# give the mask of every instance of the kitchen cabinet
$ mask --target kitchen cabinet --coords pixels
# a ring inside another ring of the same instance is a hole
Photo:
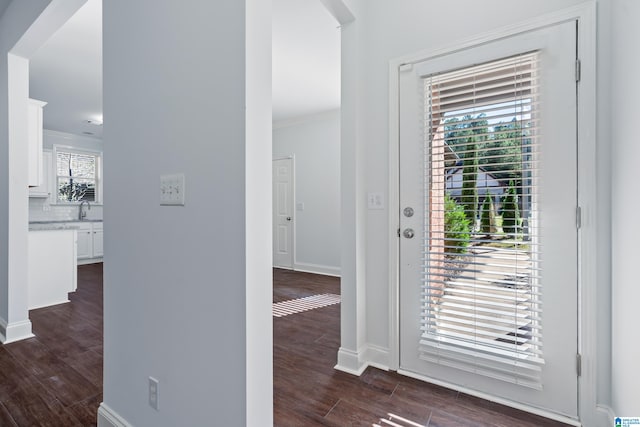
[[[42,177],[41,184],[37,186],[29,188],[29,197],[46,198],[50,197],[52,189],[51,188],[51,179],[53,164],[53,155],[52,151],[48,150],[44,150],[42,154],[43,155],[42,168]]]
[[[44,174],[43,169],[43,108],[47,103],[33,99],[29,99],[28,106],[28,130],[27,134],[28,154],[28,183],[29,187],[36,187],[42,185],[43,178]]]
[[[103,249],[103,223],[92,223],[93,233],[93,258],[102,258],[104,254]]]
[[[78,223],[69,224],[77,227],[77,260],[93,258],[92,237],[92,223],[84,223],[78,222]]]
[[[84,264],[96,262],[100,262],[103,255],[103,222],[75,222],[66,224],[70,227],[77,229],[77,257],[80,264]]]
[[[72,229],[52,229],[50,230],[33,230],[28,233],[28,306],[29,310],[68,302],[68,293],[77,289],[76,231]]]

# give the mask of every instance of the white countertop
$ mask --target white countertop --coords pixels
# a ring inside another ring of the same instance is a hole
[[[57,220],[53,221],[37,221],[29,222],[29,231],[39,231],[62,230],[69,230],[78,229],[80,224],[85,223],[102,223],[102,220],[96,220],[70,221]]]

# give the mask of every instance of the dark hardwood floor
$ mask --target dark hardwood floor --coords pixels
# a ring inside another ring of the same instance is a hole
[[[392,414],[422,426],[437,427],[489,426],[520,427],[565,426],[563,424],[447,389],[374,368],[368,368],[361,377],[356,377],[333,369],[340,342],[340,305],[334,305],[274,319],[274,422],[276,426],[369,426]],[[274,302],[323,293],[340,293],[339,279],[324,276],[274,269]],[[412,425],[395,418],[394,423],[401,425]]]
[[[56,427],[79,426],[95,426],[98,406],[102,400],[102,366],[103,356],[102,333],[103,304],[102,293],[102,264],[93,264],[78,267],[78,290],[70,295],[70,303],[30,311],[30,316],[36,337],[0,347],[0,426],[47,426]]]
[[[457,426],[499,426],[520,427],[559,426],[564,425],[552,421],[388,372],[370,368],[359,378],[333,369],[339,344],[340,324],[339,319],[340,305],[332,305],[274,319],[274,422],[276,426],[370,426],[391,414],[410,420],[418,425],[434,427]],[[0,427],[48,426],[55,427],[95,426],[97,409],[102,399],[102,263],[78,267],[78,290],[70,295],[71,303],[31,311],[30,315],[36,337],[0,347]],[[339,279],[323,276],[276,269],[274,273],[274,303],[322,293],[339,294]],[[395,419],[399,425],[410,425]]]

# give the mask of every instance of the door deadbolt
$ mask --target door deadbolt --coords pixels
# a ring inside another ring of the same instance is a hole
[[[403,231],[403,236],[408,239],[409,239],[413,238],[415,234],[413,229],[409,228],[408,228]]]
[[[412,217],[414,214],[414,209],[410,207],[406,207],[405,209],[404,207],[403,213],[405,217]]]

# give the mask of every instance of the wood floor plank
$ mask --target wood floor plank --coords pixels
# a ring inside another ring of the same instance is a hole
[[[8,411],[0,401],[0,426],[7,427],[19,427],[16,423],[13,418]]]

